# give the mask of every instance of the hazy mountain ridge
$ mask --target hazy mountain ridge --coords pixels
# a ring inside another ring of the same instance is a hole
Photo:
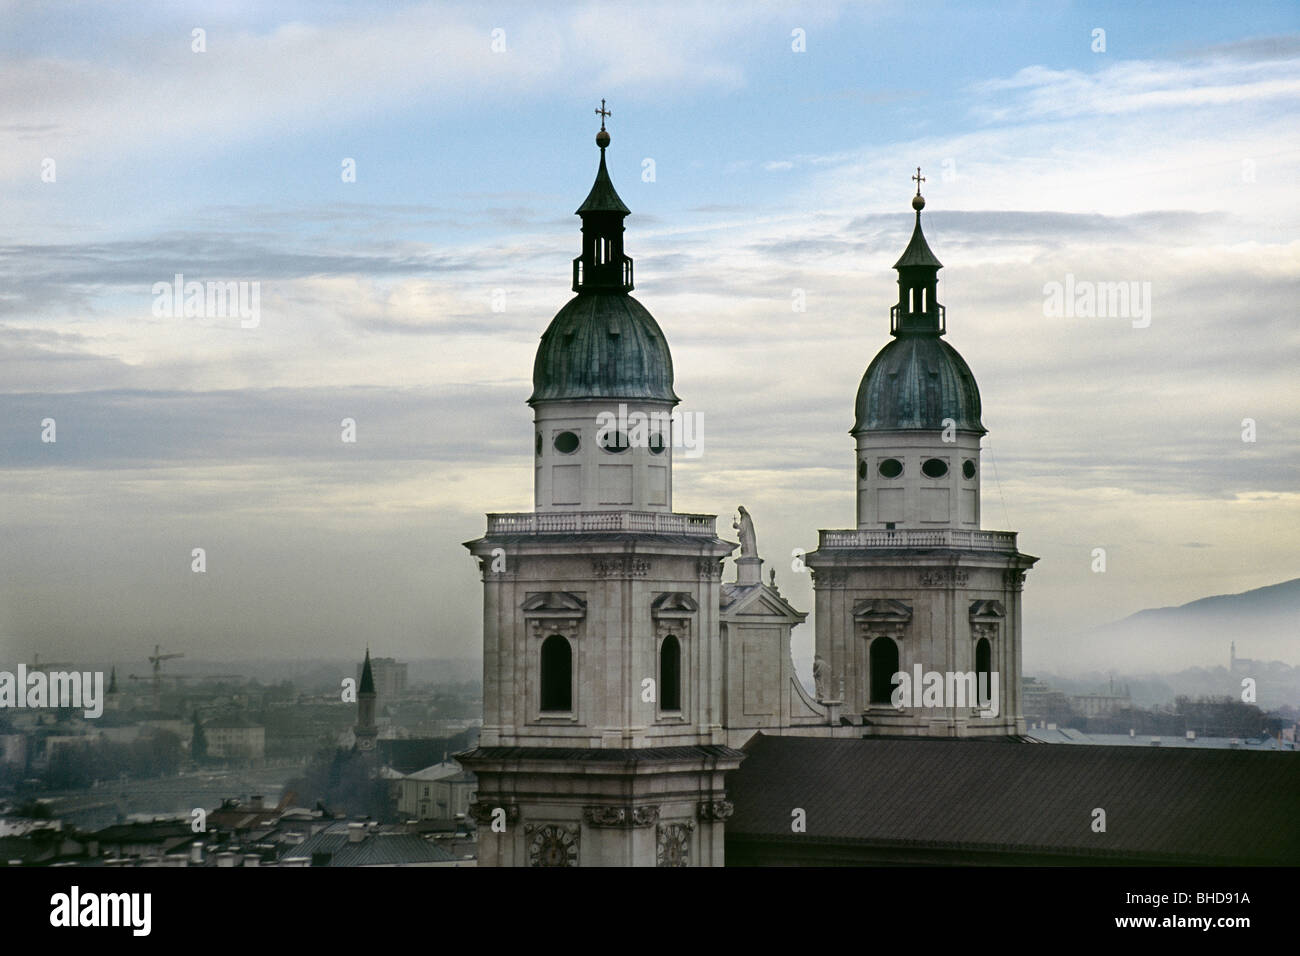
[[[1229,614],[1252,616],[1272,616],[1280,614],[1291,614],[1300,617],[1300,578],[1233,594],[1217,595],[1198,599],[1182,605],[1148,609],[1136,612],[1128,617],[1096,629],[1101,630],[1137,620],[1166,619],[1189,613]]]
[[[1146,609],[1070,638],[1077,642],[1071,668],[1056,668],[1063,671],[1102,670],[1121,672],[1174,673],[1193,668],[1229,666],[1231,644],[1235,641],[1237,657],[1263,662],[1280,661],[1293,667],[1300,663],[1300,578],[1237,593],[1204,597],[1179,606]]]

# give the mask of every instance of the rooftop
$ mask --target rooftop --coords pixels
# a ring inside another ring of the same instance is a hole
[[[1292,754],[1228,750],[1117,746],[1060,746],[944,739],[818,739],[759,735],[746,746],[747,758],[728,779],[728,792],[737,809],[727,826],[728,858],[734,843],[774,847],[795,842],[884,853],[916,849],[952,851],[959,863],[991,858],[1073,860],[1078,863],[1293,864],[1300,862],[1300,814],[1296,813],[1295,794],[1300,792],[1300,762]],[[791,834],[791,808],[805,810],[807,833]],[[1106,831],[1096,832],[1092,825],[1097,807],[1106,811]]]
[[[335,867],[396,866],[454,862],[457,858],[450,852],[416,834],[387,832],[368,832],[360,842],[349,842],[349,834],[332,828],[309,838],[299,845],[292,847],[289,855],[317,860],[328,857],[328,862],[312,864]]]
[[[1040,728],[1027,729],[1026,735],[1039,742],[1087,745],[1097,745],[1152,748],[1156,747],[1210,749],[1238,749],[1258,751],[1296,751],[1297,744],[1278,740],[1268,735],[1254,738],[1201,736],[1188,738],[1184,735],[1170,734],[1163,735],[1141,734],[1088,733],[1072,728]]]
[[[438,763],[415,772],[404,775],[402,779],[430,782],[436,781],[457,782],[471,782],[475,779],[474,775],[467,773],[455,761],[448,761]]]

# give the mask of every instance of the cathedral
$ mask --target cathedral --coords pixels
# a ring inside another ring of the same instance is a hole
[[[734,809],[726,784],[755,734],[849,739],[870,736],[1005,737],[1024,732],[1019,706],[1021,586],[1035,559],[1017,551],[1015,533],[980,529],[980,397],[973,374],[945,336],[945,307],[937,301],[938,261],[922,232],[919,169],[913,235],[897,264],[899,301],[888,310],[891,340],[869,364],[856,395],[853,460],[845,454],[845,486],[856,490],[857,528],[821,532],[818,549],[806,557],[816,592],[816,693],[808,694],[793,669],[790,631],[807,617],[763,578],[753,519],[742,506],[734,523],[740,545],[719,537],[716,516],[675,512],[672,499],[677,397],[669,344],[651,313],[634,296],[634,262],[624,251],[625,218],[630,214],[611,181],[604,156],[611,143],[602,106],[596,179],[581,206],[581,253],[572,261],[572,296],[542,334],[533,369],[534,511],[488,515],[486,535],[465,545],[479,563],[483,580],[484,720],[479,746],[459,759],[477,775],[480,865],[722,865],[726,822]],[[723,560],[737,550],[735,580],[723,581]]]

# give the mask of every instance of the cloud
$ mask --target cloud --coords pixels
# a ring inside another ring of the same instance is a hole
[[[402,102],[436,112],[459,109],[468,98],[488,105],[571,92],[575,74],[594,89],[673,95],[700,89],[725,93],[746,83],[732,20],[696,4],[581,4],[558,11],[521,5],[497,9],[498,24],[489,24],[477,4],[438,2],[284,22],[206,16],[206,53],[191,52],[190,19],[165,9],[151,19],[147,34],[121,35],[112,27],[80,54],[12,56],[0,64],[0,111],[10,119],[0,130],[0,179],[29,175],[45,155],[71,163],[83,157],[134,156],[165,143],[177,154],[200,152],[215,138],[229,147],[289,128],[303,131],[364,118],[382,104]],[[779,6],[759,5],[745,15],[751,21],[785,21]],[[504,51],[492,51],[492,29],[504,29]],[[836,15],[833,6],[812,16],[819,22]]]
[[[1289,52],[1286,57],[1269,63],[1231,59],[1201,63],[1177,63],[1153,61],[1121,61],[1090,74],[1077,70],[1060,70],[1037,65],[1023,68],[1011,77],[978,82],[973,90],[987,99],[977,107],[977,113],[992,121],[1022,121],[1054,117],[1074,117],[1157,112],[1203,106],[1252,105],[1260,108],[1276,100],[1293,100],[1300,96],[1300,56]]]
[[[243,461],[251,466],[277,462],[291,468],[306,460],[345,467],[348,462],[389,460],[458,463],[476,461],[485,464],[504,462],[528,442],[530,432],[526,421],[510,431],[484,431],[476,417],[464,413],[470,406],[501,420],[509,417],[523,403],[516,390],[480,385],[417,389],[391,389],[371,387],[247,390],[212,392],[119,389],[54,395],[8,395],[5,402],[12,415],[0,424],[0,459],[10,468],[117,469]],[[40,441],[40,422],[48,416],[58,423],[57,441],[53,446]],[[341,420],[354,419],[359,440],[344,443]]]
[[[716,200],[655,186],[654,213],[628,220],[628,249],[637,260],[637,294],[669,337],[684,408],[706,416],[705,457],[676,462],[676,508],[724,513],[741,500],[755,514],[765,554],[797,606],[811,608],[811,589],[781,556],[816,543],[816,529],[854,525],[853,399],[865,367],[888,339],[895,261],[913,227],[908,175],[927,167],[925,232],[941,260],[949,339],[974,369],[984,400],[983,525],[1020,530],[1022,547],[1043,558],[1026,587],[1027,661],[1066,660],[1071,632],[1134,610],[1293,576],[1300,439],[1293,403],[1300,265],[1299,146],[1292,64],[1242,55],[1213,62],[1108,62],[1090,75],[1038,65],[953,94],[953,113],[978,119],[949,132],[839,138],[834,153],[788,155],[782,176],[762,176],[761,160],[705,162],[691,171]],[[479,584],[458,543],[482,532],[481,511],[531,508],[532,428],[526,401],[537,338],[566,299],[577,235],[572,196],[558,200],[488,169],[480,182],[441,187],[425,202],[226,201],[218,186],[183,207],[185,228],[117,226],[6,242],[0,253],[0,477],[14,502],[0,538],[0,626],[13,640],[130,641],[172,630],[251,649],[279,632],[287,654],[383,632],[413,649],[478,650]],[[220,127],[236,140],[337,124],[398,103],[432,113],[460,100],[554,98],[574,70],[614,84],[654,73],[665,101],[749,82],[727,16],[626,9],[610,18],[586,8],[557,25],[520,7],[505,26],[519,74],[495,75],[483,23],[448,7],[446,33],[422,7],[370,18],[213,31],[206,75],[186,55],[114,65],[120,51],[64,53],[50,66],[47,119],[38,119],[7,72],[15,128],[48,123],[72,147],[139,157],[166,141],[182,156]],[[262,280],[263,324],[255,331],[150,316],[149,286],[181,270],[188,277]],[[1070,274],[1091,281],[1150,281],[1153,323],[1045,317],[1042,286]],[[213,576],[198,584],[182,559],[197,540],[213,541]],[[1088,556],[1107,546],[1113,572],[1092,575]],[[40,420],[58,418],[58,445],[39,443]],[[343,416],[358,420],[357,445],[338,441]],[[737,174],[765,183],[751,195],[728,189]],[[1242,418],[1258,421],[1258,441],[1241,442]],[[663,72],[651,61],[670,43],[680,43]],[[247,58],[249,78],[233,77],[232,54]],[[338,73],[314,89],[327,53]],[[519,142],[537,164],[551,152]],[[105,107],[122,127],[98,123]]]
[[[1224,58],[1248,61],[1265,61],[1300,58],[1300,33],[1279,35],[1252,37],[1229,42],[1193,48],[1186,51],[1188,57]]]

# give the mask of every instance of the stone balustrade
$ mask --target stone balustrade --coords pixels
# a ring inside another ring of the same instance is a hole
[[[711,537],[716,536],[716,516],[661,512],[614,511],[586,511],[582,512],[500,513],[487,515],[487,535],[522,534],[535,535],[569,533],[632,532],[689,535]]]
[[[819,545],[820,549],[905,548],[950,548],[976,550],[1017,551],[1016,533],[965,529],[906,529],[884,530],[848,529],[844,530],[820,530]]]

